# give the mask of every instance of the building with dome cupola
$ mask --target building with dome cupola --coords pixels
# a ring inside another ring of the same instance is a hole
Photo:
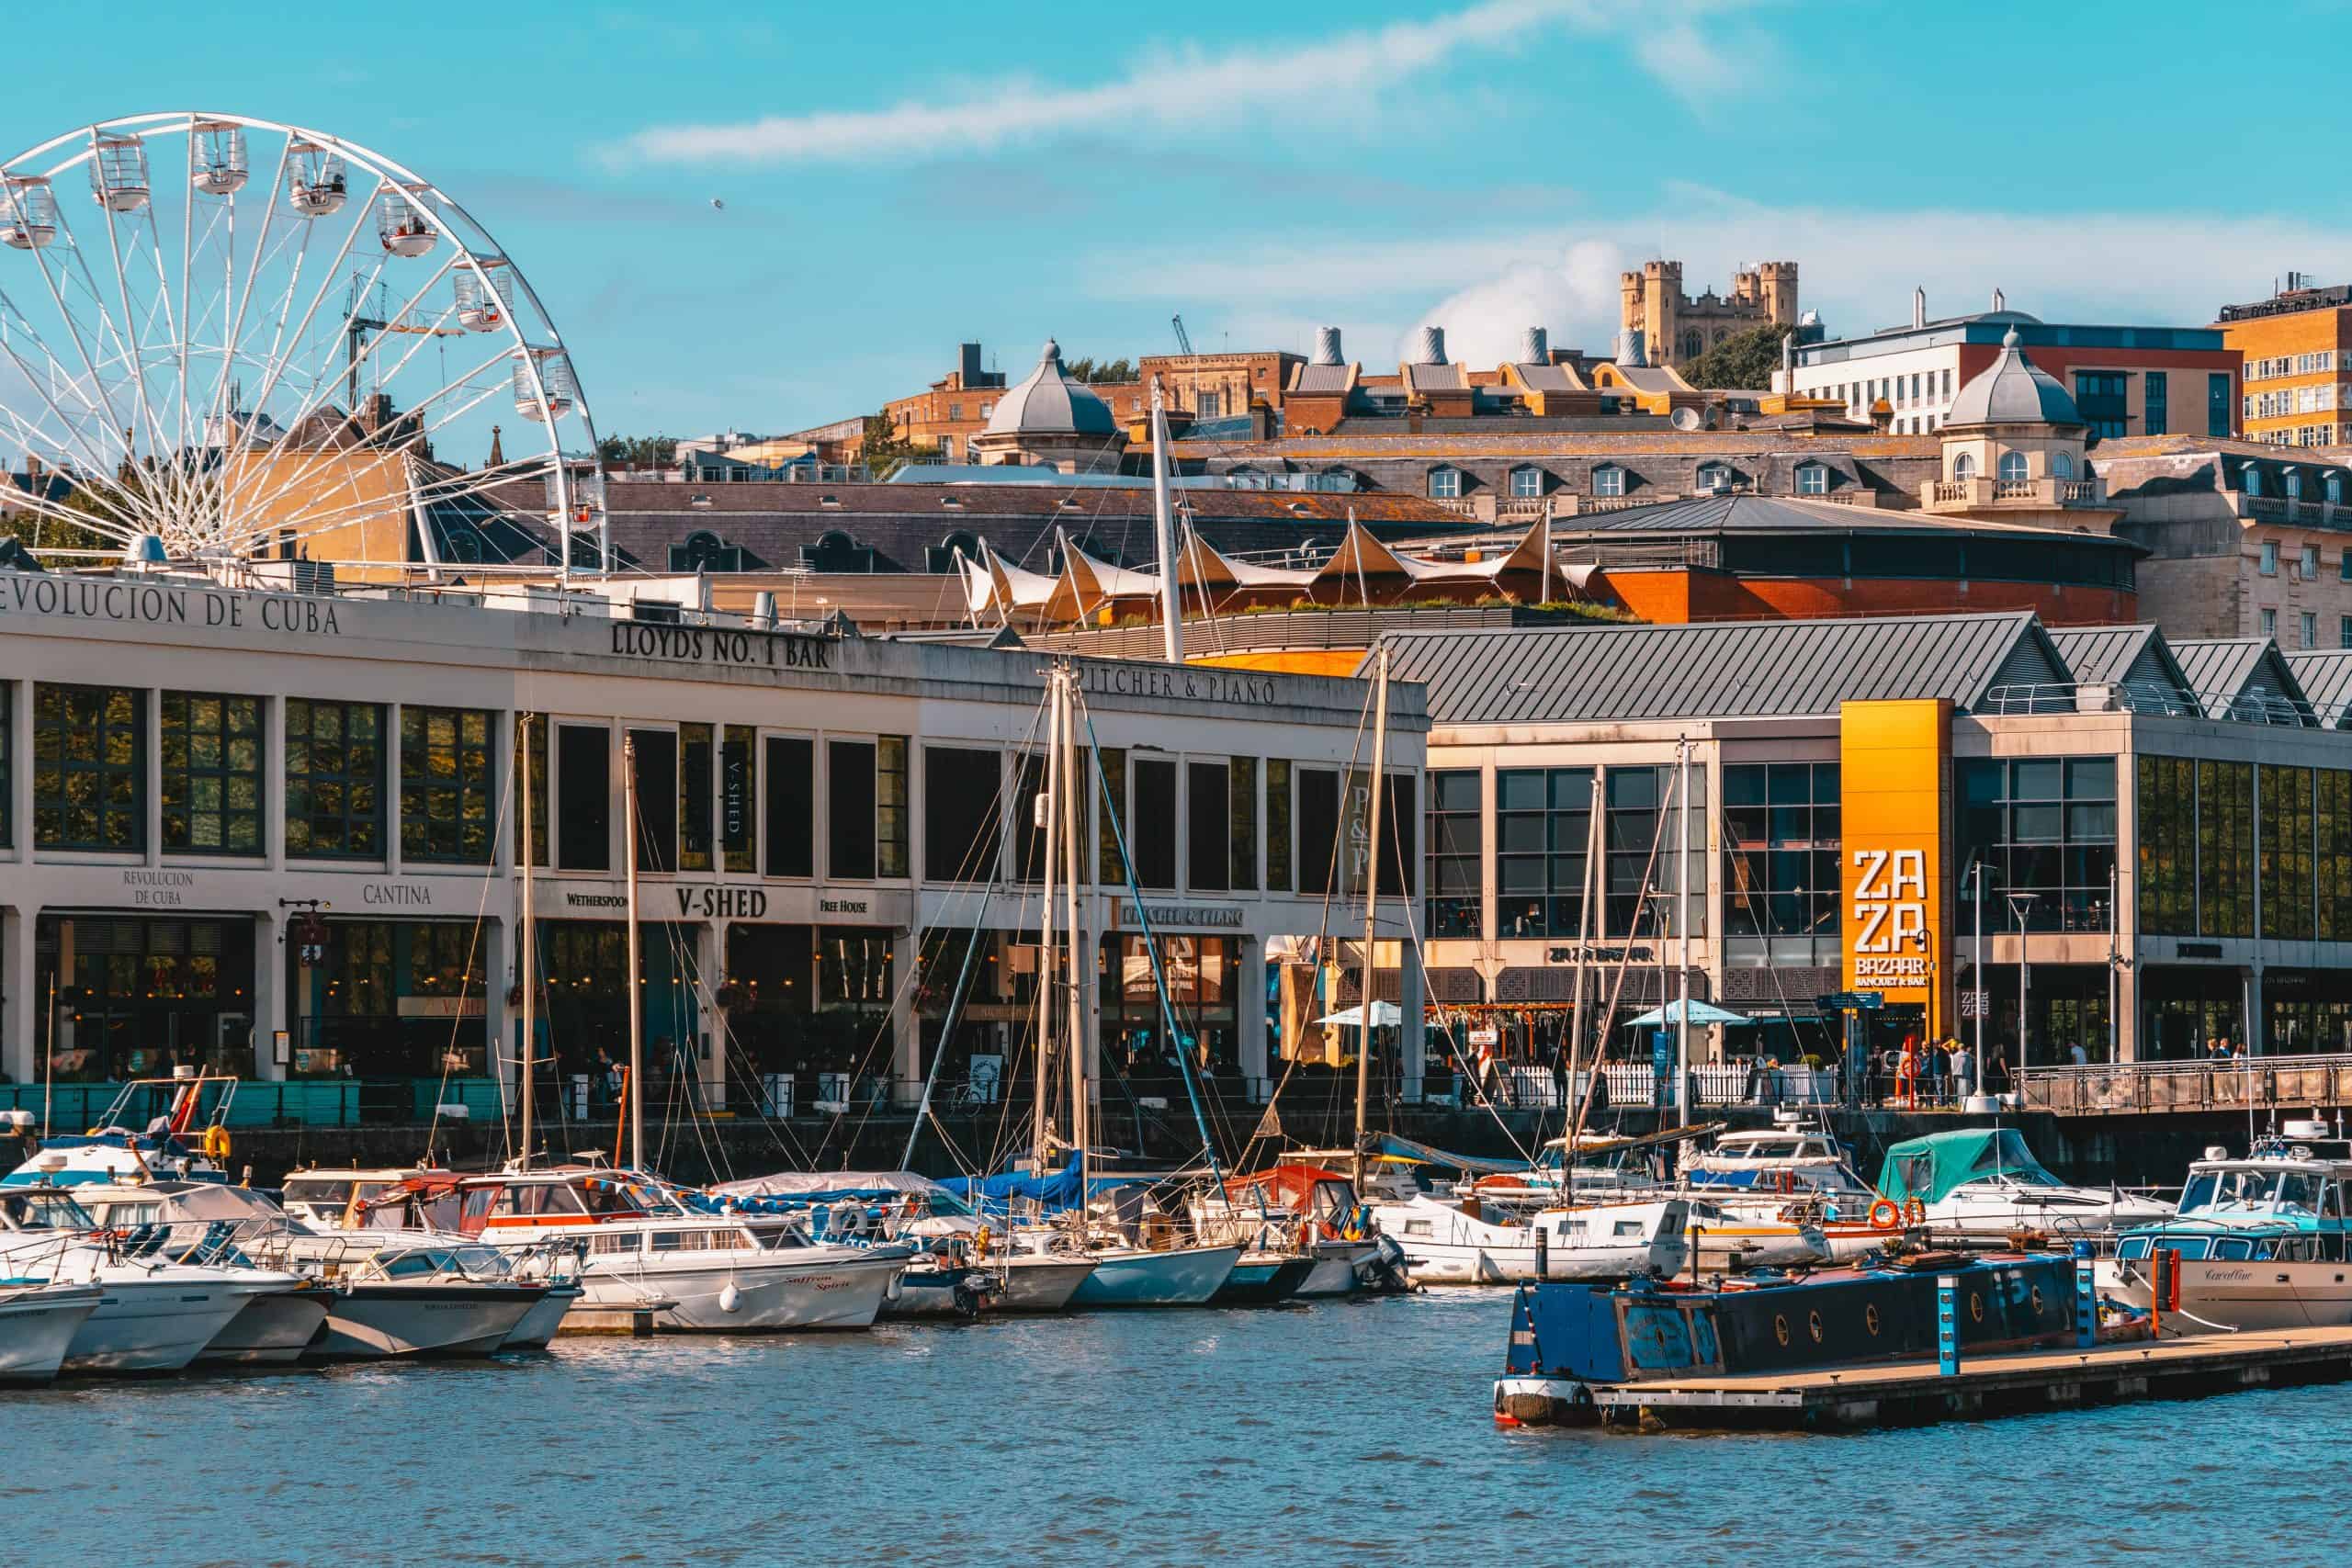
[[[1927,511],[2052,527],[2106,532],[2121,513],[2107,506],[2103,484],[2085,459],[2088,423],[2066,389],[2026,356],[2014,326],[2004,334],[2000,353],[1992,365],[1961,385],[1942,423],[1940,475],[1921,486],[1921,505]]]
[[[1127,437],[1107,403],[1089,387],[1071,377],[1063,366],[1057,343],[1049,337],[1031,375],[999,396],[984,429],[969,442],[976,460],[988,465],[1016,464],[1057,468],[1068,472],[1115,472]]]

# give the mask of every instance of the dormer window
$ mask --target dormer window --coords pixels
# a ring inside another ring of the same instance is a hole
[[[1626,492],[1626,469],[1611,463],[1594,468],[1592,475],[1592,494],[1598,498],[1622,498]]]
[[[1823,496],[1829,492],[1829,470],[1826,465],[1816,462],[1807,462],[1798,465],[1794,474],[1796,493],[1802,496]]]
[[[708,494],[697,492],[689,498],[689,506],[695,509],[708,509],[712,503]]]
[[[1510,477],[1510,495],[1516,499],[1536,499],[1544,496],[1545,473],[1540,468],[1522,466],[1511,469]]]
[[[1430,499],[1441,500],[1460,499],[1463,489],[1463,475],[1460,469],[1450,467],[1440,467],[1430,470],[1427,477],[1427,494]]]
[[[1708,495],[1724,493],[1731,488],[1732,479],[1731,471],[1726,465],[1712,462],[1700,465],[1696,472],[1696,488],[1699,494]]]

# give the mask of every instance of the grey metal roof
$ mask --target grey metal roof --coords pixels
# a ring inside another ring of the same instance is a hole
[[[2054,699],[2065,677],[2064,665],[2030,611],[1995,614],[1645,626],[1603,624],[1558,629],[1405,633],[1388,636],[1394,676],[1425,683],[1432,723],[1455,726],[1702,717],[1810,716],[1834,714],[1842,701],[1946,697],[1962,708],[1974,708],[1995,687],[2044,686]]]
[[[1023,380],[1005,391],[996,403],[986,427],[987,434],[1074,434],[1108,436],[1116,427],[1111,410],[1102,398],[1067,374],[1061,364],[1057,342],[1049,338],[1045,344],[1037,367]]]
[[[2196,691],[2156,626],[2147,623],[2133,625],[2050,628],[2050,636],[2077,683],[2115,687],[2132,710],[2195,715],[2203,711]]]
[[[2086,423],[2075,402],[2056,379],[2032,364],[2020,348],[2014,326],[2003,336],[2001,353],[1991,366],[1961,387],[1944,421],[1945,428],[1979,425],[2039,423],[2081,427]]]
[[[1406,387],[1410,389],[1458,390],[1467,389],[1470,384],[1462,367],[1448,363],[1408,363],[1400,366]]]
[[[2192,691],[2198,694],[2207,716],[2289,725],[2316,725],[2312,704],[2271,638],[2258,637],[2186,639],[2172,643],[2172,649]]]
[[[1345,391],[1354,373],[1351,366],[1308,365],[1300,367],[1291,390],[1297,393],[1328,394]]]
[[[1570,392],[1579,389],[1562,366],[1549,363],[1521,363],[1515,366],[1516,374],[1523,385],[1532,390],[1546,392]]]
[[[2285,660],[2310,701],[2314,713],[2324,728],[2344,728],[2352,715],[2352,649],[2310,650],[2284,655]]]
[[[1834,530],[1876,533],[1912,531],[1947,535],[1975,532],[2030,538],[2041,535],[2075,545],[2109,546],[2140,555],[2143,547],[2114,536],[2080,534],[2063,529],[1985,525],[1983,520],[1910,510],[1882,509],[1748,494],[1691,497],[1600,513],[1581,513],[1555,523],[1556,535],[1657,532],[1679,535],[1746,532],[1780,533]]]

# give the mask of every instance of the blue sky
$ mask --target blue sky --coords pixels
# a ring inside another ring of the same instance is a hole
[[[1457,357],[1492,362],[1522,323],[1550,326],[1555,344],[1602,347],[1615,323],[1617,270],[1659,252],[1682,258],[1692,291],[1768,255],[1801,263],[1804,302],[1848,333],[1905,318],[1914,283],[1938,313],[1979,307],[1996,285],[2013,305],[2055,319],[2200,322],[2224,299],[2260,297],[2288,267],[2352,279],[2352,228],[2334,193],[2352,112],[2325,85],[2352,62],[2352,7],[2298,0],[2252,9],[2189,4],[1770,5],[1731,0],[1466,0],[1431,5],[1201,0],[1176,11],[1043,4],[606,7],[510,4],[345,21],[315,7],[240,6],[233,28],[199,28],[182,6],[115,13],[100,58],[86,14],[51,6],[13,19],[14,52],[42,69],[11,73],[0,132],[12,150],[97,118],[165,107],[218,108],[310,125],[356,140],[417,169],[466,203],[526,270],[564,333],[604,432],[784,431],[873,407],[944,372],[957,341],[977,336],[1016,376],[1050,333],[1075,356],[1167,351],[1180,310],[1197,346],[1304,347],[1317,322],[1344,327],[1351,356],[1378,363],[1420,321],[1446,324]]]

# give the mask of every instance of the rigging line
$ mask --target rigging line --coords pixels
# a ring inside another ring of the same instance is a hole
[[[1634,921],[1611,983],[1607,1003],[1596,1013],[1596,1043],[1592,1074],[1579,1098],[1574,1120],[1565,1134],[1567,1140],[1563,1151],[1572,1151],[1583,1131],[1596,1085],[1603,1080],[1609,1046],[1609,1035],[1602,1031],[1613,1030],[1613,1021],[1632,959],[1632,942],[1639,933],[1640,907],[1636,908]],[[1652,882],[1669,812],[1661,806],[1640,886],[1642,906],[1651,903]],[[1679,768],[1674,771],[1675,782],[1668,786],[1679,817],[1682,795]],[[1652,916],[1658,927],[1661,953],[1666,941],[1661,916]],[[1668,1000],[1662,994],[1659,1004],[1662,1017]],[[1606,902],[1602,906],[1605,922]]]
[[[1409,894],[1401,894],[1400,900],[1404,909],[1408,942],[1416,954],[1420,958],[1425,989],[1428,973],[1427,952],[1419,931],[1417,908],[1418,899]],[[1510,1145],[1522,1159],[1532,1166],[1535,1156],[1521,1144],[1512,1129],[1504,1122],[1489,1097],[1487,1109]],[[1385,833],[1382,828],[1374,828],[1375,856],[1379,855]],[[1400,890],[1407,886],[1401,863],[1397,869]],[[1403,1063],[1400,1039],[1398,1067],[1401,1076]],[[1539,1115],[1536,1130],[1541,1131],[1542,1121]],[[1404,1024],[1400,1008],[1400,1030]],[[1397,858],[1402,862],[1401,852]]]
[[[468,946],[465,964],[458,982],[460,998],[469,991],[481,942],[493,880],[497,874],[497,846],[503,842],[506,812],[513,798],[512,787],[501,794],[499,808],[489,837],[490,856],[482,873],[481,896]],[[460,1012],[452,1016],[448,1043],[443,1052],[441,1078],[426,1145],[428,1155],[435,1140],[463,1020]],[[490,977],[484,975],[484,986],[486,993]]]

